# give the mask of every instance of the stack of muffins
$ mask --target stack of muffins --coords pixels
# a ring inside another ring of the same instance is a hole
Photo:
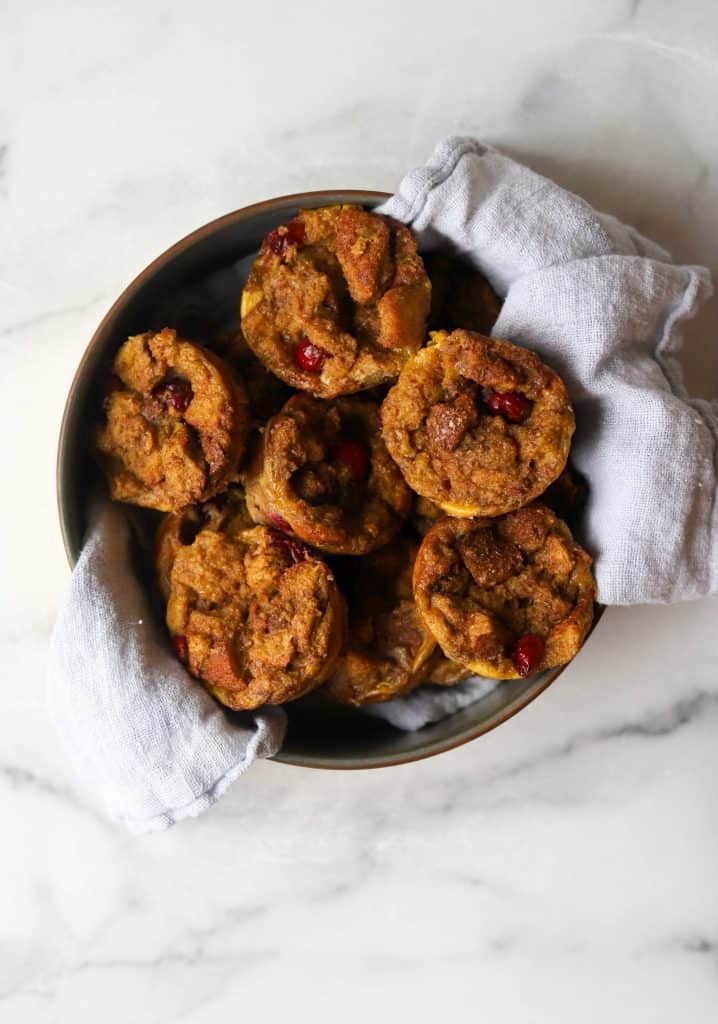
[[[121,346],[107,375],[93,447],[114,499],[163,512],[154,547],[154,569],[175,654],[221,703],[239,711],[296,699],[320,687],[329,699],[355,707],[404,695],[422,683],[450,686],[472,674],[511,679],[568,662],[580,648],[592,621],[595,592],[590,557],[574,541],[567,523],[579,506],[583,490],[566,466],[575,421],[566,390],[558,375],[527,349],[489,337],[500,303],[481,274],[437,253],[422,261],[409,228],[355,205],[306,210],[266,236],[241,297],[242,332],[190,341],[170,328],[131,337]]]

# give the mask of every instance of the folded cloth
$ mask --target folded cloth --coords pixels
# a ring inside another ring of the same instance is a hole
[[[257,757],[269,757],[281,747],[287,718],[281,708],[267,708],[249,717],[227,713],[187,673],[172,654],[145,593],[132,568],[129,521],[121,508],[102,500],[90,512],[91,527],[60,610],[52,638],[48,670],[48,702],[52,718],[79,778],[103,802],[108,813],[135,833],[159,830],[206,810]]]
[[[718,403],[687,398],[675,352],[681,347],[680,326],[713,291],[706,268],[671,264],[668,253],[611,217],[596,212],[583,200],[536,173],[471,138],[452,138],[440,144],[425,167],[410,172],[381,210],[412,226],[423,250],[441,248],[456,252],[482,272],[506,301],[492,333],[535,350],[564,377],[576,411],[577,428],[571,460],[588,480],[591,491],[581,537],[594,558],[599,598],[605,604],[668,602],[705,596],[718,590],[718,512],[717,491]]]
[[[718,504],[716,500],[717,405],[687,398],[674,355],[680,346],[679,326],[712,291],[705,268],[673,266],[664,250],[534,172],[471,139],[450,139],[439,146],[426,167],[410,172],[382,210],[411,225],[424,249],[451,249],[481,270],[506,300],[493,333],[535,349],[563,375],[575,404],[578,426],[572,457],[591,485],[583,539],[595,557],[600,599],[611,604],[677,600],[705,595],[718,589]],[[52,717],[82,780],[104,803],[110,814],[137,832],[163,828],[208,808],[257,757],[269,757],[281,747],[287,718],[280,707],[240,716],[225,711],[191,678],[173,656],[131,565],[129,521],[122,509],[101,501],[91,510],[89,532],[53,633],[48,670],[49,703]],[[423,687],[406,697],[366,710],[402,729],[416,730],[483,697],[497,685],[494,680],[472,679],[451,688]],[[236,310],[236,290],[246,275],[245,260],[200,286],[197,295],[210,294],[214,310],[223,298]]]
[[[422,685],[407,695],[387,702],[368,705],[361,709],[368,715],[385,720],[395,727],[404,731],[415,731],[427,725],[437,722],[451,714],[464,708],[490,693],[500,684],[499,680],[481,677],[472,677],[452,686]]]

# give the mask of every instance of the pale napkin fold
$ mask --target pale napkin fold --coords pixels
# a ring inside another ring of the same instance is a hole
[[[582,536],[594,558],[600,600],[607,604],[670,602],[704,596],[718,590],[718,514],[716,466],[718,403],[687,398],[675,354],[681,345],[680,326],[712,293],[710,275],[704,267],[672,265],[666,252],[614,218],[597,213],[586,202],[533,171],[470,138],[452,138],[440,144],[425,167],[410,172],[382,210],[413,227],[423,249],[445,248],[463,256],[486,275],[505,302],[492,334],[532,347],[563,376],[575,407],[577,426],[571,459],[589,481],[590,493]]]
[[[80,780],[99,797],[110,815],[136,833],[162,829],[208,808],[257,757],[269,757],[280,748],[287,718],[280,708],[268,708],[250,717],[226,713],[211,696],[188,676],[173,654],[131,564],[129,522],[121,507],[102,501],[93,508],[90,530],[61,607],[52,639],[48,669],[48,699],[50,712]]]
[[[674,355],[681,343],[679,327],[712,292],[705,268],[673,265],[664,250],[536,173],[472,139],[455,138],[440,144],[427,165],[409,173],[381,210],[411,225],[424,249],[445,248],[463,256],[483,272],[506,301],[493,333],[533,348],[561,373],[569,388],[579,422],[572,458],[591,486],[583,539],[595,557],[600,600],[609,604],[673,601],[702,596],[718,590],[718,503],[716,499],[717,404],[687,398]],[[266,709],[247,717],[226,714],[176,662],[129,563],[129,526],[120,508],[104,504],[95,509],[87,539],[58,618],[51,645],[48,678],[50,711],[81,778],[115,817],[137,832],[167,827],[210,806],[257,757],[269,757],[280,748],[286,723],[282,709]],[[453,688],[422,688],[407,697],[374,707],[372,713],[403,729],[417,729],[481,698],[495,686],[494,681],[474,679]],[[239,283],[242,269],[224,276]]]

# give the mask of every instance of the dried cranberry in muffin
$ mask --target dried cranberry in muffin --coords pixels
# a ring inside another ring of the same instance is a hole
[[[411,577],[418,544],[402,537],[378,551],[354,561],[346,574],[350,581],[348,631],[347,643],[325,688],[326,693],[340,703],[355,706],[386,701],[409,692],[423,680],[427,663],[435,648],[435,640],[422,623],[413,598]]]
[[[176,511],[187,505],[213,497],[235,477],[245,448],[248,426],[248,409],[243,385],[230,367],[214,354],[176,335],[174,330],[167,328],[159,332],[132,336],[122,345],[113,362],[114,386],[104,398],[106,422],[96,428],[94,435],[95,454],[108,482],[113,499],[163,511]]]
[[[496,515],[518,508],[538,496],[558,477],[565,465],[575,424],[568,396],[562,380],[533,353],[510,343],[458,329],[451,334],[436,332],[431,344],[410,359],[382,405],[382,430],[387,447],[412,489],[455,516]]]
[[[249,346],[271,371],[291,386],[325,398],[354,393],[394,379],[410,354],[422,345],[430,303],[430,284],[410,230],[394,220],[350,205],[303,210],[294,221],[271,232],[263,244],[242,295],[242,327]]]
[[[573,541],[569,528],[545,506],[534,504],[497,518],[460,519],[447,517],[436,523],[424,538],[415,563],[413,584],[418,610],[446,656],[480,674],[497,678],[511,678],[569,662],[580,648],[592,622],[596,590],[589,555]]]
[[[345,638],[346,609],[329,567],[309,549],[298,562],[286,548],[284,535],[260,525],[233,535],[206,527],[199,531],[191,543],[178,547],[169,576],[166,619],[172,638],[183,637],[181,645],[190,672],[207,686],[219,701],[232,709],[247,710],[266,704],[278,704],[301,697],[323,683],[333,667]]]
[[[255,521],[275,525],[319,549],[337,554],[363,555],[386,544],[399,530],[409,510],[412,496],[399,471],[387,452],[380,433],[378,405],[364,398],[343,398],[328,402],[305,395],[294,395],[266,426],[259,450],[245,476],[248,508]]]

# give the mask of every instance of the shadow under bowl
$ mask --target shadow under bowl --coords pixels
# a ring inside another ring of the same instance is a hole
[[[196,230],[163,253],[135,278],[111,307],[93,335],[77,369],[67,400],[60,432],[57,461],[57,498],[62,538],[71,567],[78,560],[85,531],[88,499],[97,476],[86,445],[104,369],[127,336],[147,330],[154,313],[174,293],[256,251],[267,232],[295,216],[302,209],[340,203],[358,203],[372,209],[388,198],[386,193],[361,190],[325,190],[279,197],[232,212]],[[384,722],[358,711],[324,706],[309,699],[284,706],[290,720],[285,744],[274,759],[287,764],[326,769],[350,769],[384,767],[425,758],[454,748],[488,732],[524,708],[555,680],[564,669],[558,668],[524,679],[507,681],[466,708],[413,732],[402,732]],[[597,605],[594,626],[604,609]]]

